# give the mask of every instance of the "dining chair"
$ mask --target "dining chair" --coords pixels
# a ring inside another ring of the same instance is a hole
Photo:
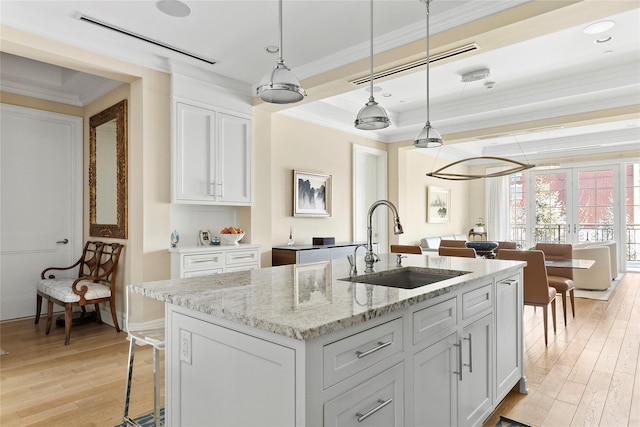
[[[543,315],[545,346],[548,346],[548,307],[551,303],[551,306],[554,334],[556,333],[556,309],[555,300],[557,293],[556,289],[550,286],[545,265],[545,256],[543,252],[539,250],[532,250],[526,251],[510,249],[502,249],[498,255],[498,259],[526,261],[527,265],[524,269],[524,304],[543,308]]]
[[[134,363],[136,345],[150,345],[153,349],[154,395],[153,426],[159,426],[164,424],[164,418],[161,413],[160,392],[160,385],[159,352],[165,350],[165,328],[164,303],[133,293],[127,286],[126,297],[126,328],[130,342],[129,349],[123,420],[125,425],[139,425],[129,415],[129,411]]]
[[[41,272],[41,279],[37,284],[37,302],[35,324],[39,323],[43,299],[48,301],[46,334],[48,335],[51,329],[54,303],[64,307],[65,345],[69,345],[72,322],[72,311],[74,307],[80,307],[84,313],[86,305],[94,305],[94,312],[97,323],[102,323],[99,306],[100,302],[109,302],[113,321],[116,331],[120,332],[116,311],[115,298],[117,270],[119,259],[124,245],[116,243],[106,243],[98,241],[87,241],[80,257],[73,265],[65,267],[48,267]],[[78,274],[76,278],[57,278],[50,272],[55,271],[74,270],[78,267]]]
[[[574,283],[573,278],[573,268],[548,267],[547,272],[550,286],[554,287],[562,296],[562,301],[564,321],[564,325],[567,325],[566,301],[567,293],[569,293],[573,318],[575,318]],[[573,249],[571,244],[537,243],[534,249],[543,251],[546,259],[556,261],[573,259]]]
[[[440,247],[452,247],[465,248],[466,242],[466,240],[446,240],[446,239],[440,241]]]
[[[498,244],[497,248],[494,251],[496,255],[497,257],[498,255],[500,250],[503,249],[517,249],[517,243],[512,241],[496,241]]]
[[[414,245],[397,245],[393,244],[391,245],[390,246],[390,252],[393,253],[399,253],[418,254],[422,254],[422,250],[420,246]]]
[[[443,256],[452,256],[459,257],[476,258],[477,256],[476,250],[472,248],[460,247],[454,247],[440,246],[438,255]]]

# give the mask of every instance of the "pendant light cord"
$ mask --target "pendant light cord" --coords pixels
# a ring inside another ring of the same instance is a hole
[[[370,97],[369,101],[374,101],[373,92],[373,54],[374,56],[373,49],[373,0],[370,0]]]
[[[427,103],[426,101],[427,111],[427,125],[431,124],[430,123],[429,115],[430,111],[429,102],[429,80],[430,58],[430,53],[429,30],[429,5],[432,0],[425,0],[426,10],[426,97]]]
[[[279,0],[279,46],[279,63],[283,63],[283,29],[282,8],[282,0]]]

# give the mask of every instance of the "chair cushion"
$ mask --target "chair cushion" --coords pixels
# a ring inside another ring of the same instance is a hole
[[[574,288],[574,284],[573,280],[565,277],[557,276],[548,276],[549,285],[559,291],[566,291],[570,290]]]
[[[45,279],[39,281],[37,284],[37,290],[58,300],[67,303],[79,302],[81,297],[72,291],[72,286],[75,279]],[[85,296],[86,300],[109,297],[111,296],[111,291],[109,286],[102,283],[95,283],[91,281],[81,281],[78,286],[78,288],[85,285],[89,288]]]
[[[429,248],[434,249],[438,249],[440,245],[441,238],[439,237],[428,237],[422,240],[426,240],[426,247]]]

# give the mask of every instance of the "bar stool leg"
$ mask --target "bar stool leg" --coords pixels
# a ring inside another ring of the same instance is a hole
[[[154,401],[155,405],[154,414],[154,426],[159,426],[164,424],[160,418],[160,388],[159,377],[160,379],[159,370],[159,351],[157,347],[153,345],[153,354],[154,376]]]
[[[130,425],[131,421],[128,416],[130,399],[131,387],[133,371],[134,356],[135,348],[135,338],[131,337],[130,336],[129,356],[129,361],[127,371],[127,381],[125,393],[125,403],[124,410],[123,419],[126,425]]]

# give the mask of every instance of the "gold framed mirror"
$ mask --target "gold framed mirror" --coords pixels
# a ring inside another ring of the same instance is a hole
[[[105,237],[127,239],[128,230],[127,160],[128,133],[127,120],[127,99],[120,102],[93,116],[89,119],[90,131],[90,153],[89,176],[90,200],[90,227],[89,234],[93,237]]]

